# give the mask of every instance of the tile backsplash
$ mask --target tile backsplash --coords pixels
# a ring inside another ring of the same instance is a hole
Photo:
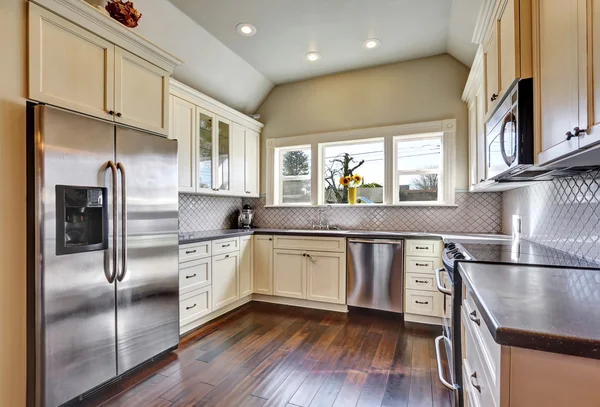
[[[522,237],[528,240],[558,249],[592,261],[600,262],[600,170],[591,172],[584,176],[578,176],[554,180],[550,182],[543,182],[527,187],[504,192],[502,205],[503,213],[503,232],[511,233],[512,214],[522,215]]]
[[[236,228],[238,212],[242,207],[242,198],[226,197],[217,197],[193,195],[189,194],[179,194],[179,233],[186,233],[200,231]]]
[[[477,194],[457,193],[456,198],[457,207],[388,207],[382,206],[360,207],[335,207],[327,211],[325,216],[330,223],[342,229],[388,231],[449,232],[476,233],[501,233],[502,198],[500,193],[481,193]],[[265,198],[245,198],[242,203],[251,205],[255,211],[255,226],[262,228],[306,229],[311,227],[311,221],[317,218],[317,209],[313,207],[265,208]]]

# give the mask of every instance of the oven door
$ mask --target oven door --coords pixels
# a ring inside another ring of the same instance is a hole
[[[455,374],[453,346],[453,335],[452,300],[454,291],[454,287],[446,269],[442,267],[436,270],[436,285],[438,290],[443,294],[444,298],[443,305],[444,305],[443,314],[442,335],[435,340],[437,366],[440,382],[447,388],[453,392],[453,405],[458,406],[458,386],[455,378]],[[446,361],[447,369],[443,368]]]
[[[518,118],[517,105],[512,106],[489,132],[486,136],[487,150],[486,149],[487,161],[487,171],[486,175],[487,179],[491,179],[496,178],[515,167],[519,165],[518,158],[518,143],[519,139],[517,122]]]

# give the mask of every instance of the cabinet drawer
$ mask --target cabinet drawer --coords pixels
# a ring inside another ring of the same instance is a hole
[[[345,252],[346,248],[346,238],[326,238],[316,237],[294,236],[275,236],[274,241],[274,249],[300,250],[311,251],[334,252]]]
[[[427,258],[410,256],[406,256],[406,273],[412,272],[421,273],[429,273],[434,274],[436,269],[442,267],[442,263],[441,258]]]
[[[211,247],[210,242],[204,242],[200,243],[188,244],[180,246],[179,251],[179,261],[180,263],[212,256],[211,255]]]
[[[496,343],[482,318],[481,312],[475,305],[471,292],[467,290],[466,298],[463,303],[464,324],[469,326],[473,333],[474,339],[479,346],[481,355],[481,359],[488,371],[489,379],[492,385],[498,385],[500,369],[501,346]]]
[[[437,292],[406,289],[405,291],[406,295],[406,300],[405,302],[406,306],[405,313],[437,317],[442,317],[443,298],[441,293]]]
[[[211,285],[197,290],[193,291],[185,295],[180,296],[180,304],[179,308],[180,316],[180,326],[184,326],[195,320],[200,318],[210,313],[212,309],[211,306],[212,302],[211,293]]]
[[[441,257],[442,246],[442,242],[438,240],[406,240],[406,255],[412,255],[428,257]]]
[[[464,387],[469,389],[472,393],[473,397],[479,401],[479,405],[493,407],[498,405],[499,393],[499,384],[496,388],[489,380],[489,372],[481,358],[481,345],[477,340],[469,320],[464,311],[462,317],[465,327],[464,331],[465,343],[465,354],[463,358],[463,363],[465,364],[468,376],[467,381],[463,383]]]
[[[406,277],[405,280],[407,289],[411,289],[431,291],[438,291],[436,285],[434,276],[430,274],[406,273]]]
[[[239,237],[234,237],[236,238],[231,238],[223,239],[212,241],[212,254],[213,256],[225,253],[229,253],[235,251],[239,251]]]
[[[179,289],[180,295],[206,286],[211,285],[211,258],[206,258],[201,260],[191,261],[180,264],[179,271]]]

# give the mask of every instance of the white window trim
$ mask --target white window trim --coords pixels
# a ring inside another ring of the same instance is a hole
[[[339,142],[365,141],[371,139],[383,138],[385,145],[385,165],[384,203],[375,206],[420,206],[424,207],[455,206],[456,164],[456,119],[435,121],[342,131],[271,139],[266,140],[267,149],[266,188],[266,206],[297,206],[301,207],[326,205],[320,203],[321,185],[324,181],[320,180],[322,167],[319,144]],[[415,137],[432,133],[443,133],[443,144],[442,149],[444,168],[444,183],[445,187],[442,202],[393,202],[396,173],[395,168],[395,154],[394,137],[411,135]],[[277,149],[289,147],[296,149],[310,146],[311,151],[311,204],[292,204],[282,205],[275,202],[276,193],[275,175],[279,165],[275,156]],[[358,207],[372,207],[372,205],[352,205]],[[335,206],[345,206],[341,204]]]
[[[311,146],[306,144],[304,145],[299,145],[277,148],[275,150],[276,160],[274,160],[276,164],[274,168],[273,175],[278,173],[278,183],[274,186],[273,199],[277,206],[311,206],[313,202],[301,203],[286,204],[282,202],[282,197],[281,192],[283,189],[283,181],[304,180],[311,180],[311,185],[312,183],[312,165],[311,168],[311,172],[309,175],[301,176],[283,176],[281,173],[283,154],[290,151],[305,150],[311,150]],[[311,152],[311,164],[313,159],[312,152]],[[312,191],[312,185],[311,186]]]

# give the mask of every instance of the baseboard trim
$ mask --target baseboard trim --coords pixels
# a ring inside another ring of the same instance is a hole
[[[422,315],[405,313],[404,316],[404,320],[407,322],[413,322],[432,325],[442,325],[442,318]]]
[[[190,322],[185,325],[180,327],[180,338],[186,335],[191,331],[214,319],[235,309],[251,301],[251,294],[238,300],[216,311],[206,315],[205,316]]]
[[[257,294],[251,294],[252,301],[256,301],[270,303],[293,306],[307,308],[346,313],[348,312],[348,308],[346,304],[335,304],[306,300],[282,297]]]

